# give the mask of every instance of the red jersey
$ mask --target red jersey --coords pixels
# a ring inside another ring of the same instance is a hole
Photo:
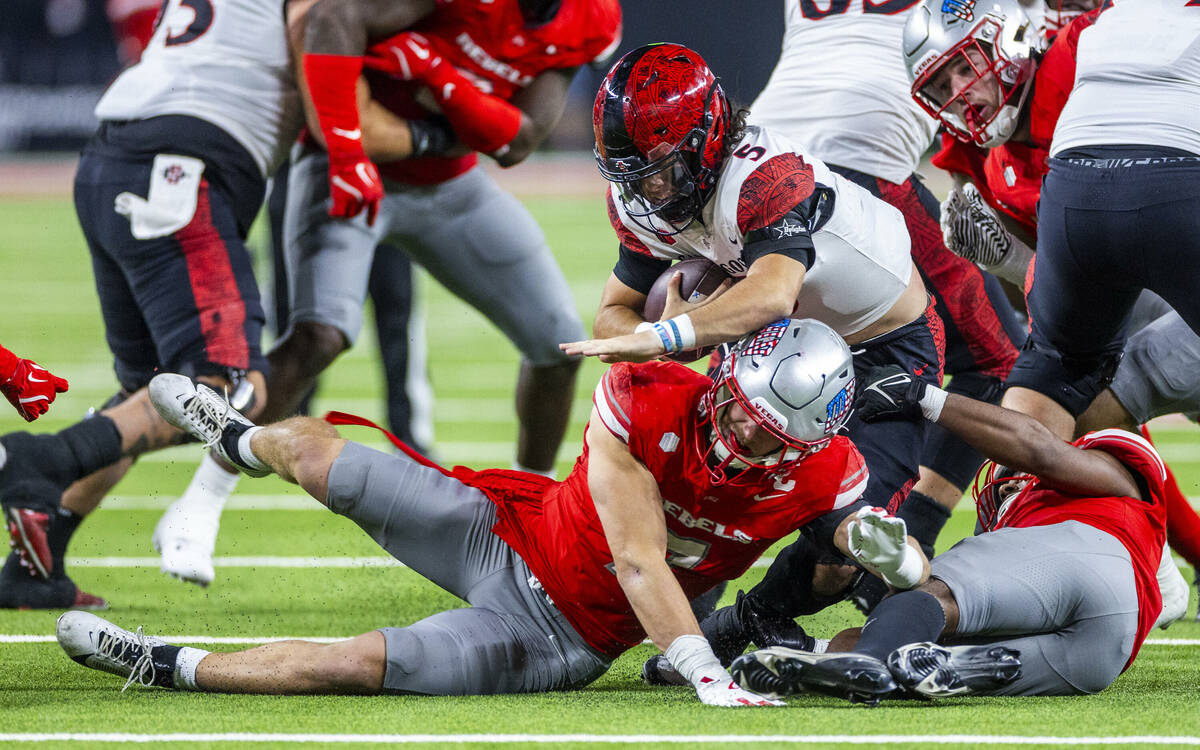
[[[1139,616],[1137,636],[1126,669],[1131,664],[1161,611],[1162,605],[1157,573],[1166,537],[1165,483],[1166,468],[1153,446],[1140,435],[1116,429],[1108,429],[1087,434],[1073,443],[1080,448],[1104,451],[1117,458],[1128,469],[1144,480],[1149,495],[1140,500],[1128,497],[1080,497],[1041,487],[1037,479],[1032,480],[1002,512],[996,528],[1020,528],[1048,525],[1073,520],[1092,526],[1113,536],[1125,546],[1132,560],[1139,605]]]
[[[482,91],[509,101],[543,72],[559,68],[572,68],[607,57],[621,41],[621,11],[618,0],[564,0],[554,17],[542,26],[527,25],[516,0],[436,0],[434,11],[411,28],[427,37],[435,50]],[[376,165],[382,175],[398,182],[422,185],[441,183],[474,167],[478,156],[473,153],[459,157],[424,157]],[[373,97],[395,114],[410,120],[430,117],[433,99],[424,94],[420,82],[405,82],[364,68]]]
[[[934,165],[948,172],[968,175],[988,204],[1014,219],[1033,237],[1037,237],[1037,207],[1042,179],[1048,170],[1047,160],[1057,121],[1074,85],[1077,46],[1080,33],[1094,22],[1101,9],[1097,9],[1077,18],[1055,37],[1036,71],[1028,108],[1032,145],[1010,141],[991,149],[960,141],[945,133],[942,137],[942,149],[931,158]]]
[[[667,560],[688,599],[743,574],[770,545],[823,514],[853,503],[866,487],[868,473],[861,455],[847,437],[834,437],[829,446],[800,462],[784,476],[755,472],[758,478],[748,484],[714,486],[698,451],[697,404],[712,381],[686,367],[670,362],[613,365],[597,386],[593,400],[603,425],[627,446],[631,454],[646,466],[658,483],[667,529]],[[562,483],[508,470],[472,471],[457,467],[452,475],[486,493],[498,507],[498,522],[493,530],[522,556],[558,609],[593,648],[612,657],[641,642],[645,634],[613,572],[613,559],[588,487],[588,447],[586,443],[569,476]]]

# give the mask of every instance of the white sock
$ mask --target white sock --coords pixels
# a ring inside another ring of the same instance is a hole
[[[511,466],[513,470],[544,476],[552,479],[556,479],[556,469],[544,470],[538,470],[521,465],[518,461],[514,460]]]
[[[228,498],[234,491],[240,478],[240,473],[231,473],[221,466],[210,454],[206,452],[186,491],[171,507],[168,512],[172,514],[167,522],[168,530],[172,535],[215,540],[223,508]]]
[[[184,690],[199,690],[196,681],[196,673],[199,663],[211,652],[191,647],[182,647],[177,655],[175,667],[174,682],[176,688]]]
[[[257,432],[262,430],[263,426],[255,426],[248,429],[239,437],[237,445],[238,449],[238,453],[241,460],[253,469],[260,470],[269,471],[270,467],[261,461],[253,452],[251,445],[251,439]]]

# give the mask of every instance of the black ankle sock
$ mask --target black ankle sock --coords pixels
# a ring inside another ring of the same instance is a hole
[[[155,671],[154,684],[158,686],[172,689],[176,688],[174,678],[178,655],[182,647],[171,645],[152,646],[151,655]]]
[[[53,576],[65,575],[64,566],[65,552],[72,536],[78,528],[84,517],[69,510],[60,507],[51,514],[51,520],[47,532],[47,542],[51,552],[54,563]]]
[[[939,602],[934,596],[923,591],[905,591],[884,599],[875,607],[862,631],[860,639],[854,650],[883,660],[898,647],[909,643],[931,641],[936,641],[945,626],[945,615]]]
[[[97,414],[59,432],[56,436],[63,440],[74,462],[76,479],[85,477],[104,467],[114,463],[121,458],[122,439],[115,422],[109,417]]]
[[[932,557],[934,542],[951,515],[950,511],[926,494],[913,490],[908,495],[895,514],[906,522],[908,533],[921,545],[927,556]]]

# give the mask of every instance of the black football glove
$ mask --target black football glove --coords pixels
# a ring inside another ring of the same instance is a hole
[[[866,384],[860,391],[856,402],[856,413],[865,422],[870,423],[883,420],[900,419],[916,420],[923,419],[923,412],[919,402],[925,394],[926,384],[898,365],[886,365],[872,368],[866,374],[864,379]]]

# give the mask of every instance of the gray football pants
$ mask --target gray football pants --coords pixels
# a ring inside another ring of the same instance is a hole
[[[1143,292],[1134,308],[1129,324],[1134,331],[1125,342],[1124,354],[1110,387],[1117,399],[1138,423],[1144,423],[1155,417],[1178,412],[1194,415],[1200,411],[1200,336],[1172,309],[1160,298],[1149,292]]]
[[[386,643],[385,691],[435,695],[464,695],[537,692],[582,688],[605,672],[611,662],[589,646],[549,601],[533,574],[516,552],[490,530],[496,522],[496,507],[482,492],[402,456],[381,453],[351,441],[334,462],[330,471],[327,503],[331,510],[352,520],[396,558],[438,586],[468,602],[472,606],[438,613],[406,627],[381,627]]]
[[[527,361],[536,366],[554,365],[566,359],[557,344],[587,338],[566,281],[537,223],[521,203],[504,191],[478,167],[438,185],[412,186],[384,181],[386,191],[374,226],[368,226],[364,214],[350,220],[330,219],[326,154],[297,146],[294,150],[284,224],[284,239],[292,307],[290,326],[298,322],[316,322],[337,327],[352,344],[360,332],[374,249],[383,242],[398,246],[450,291],[477,309],[509,338]]]
[[[964,539],[932,561],[932,576],[946,582],[957,602],[961,614],[955,641],[994,643],[1020,651],[1021,677],[992,693],[998,695],[1065,695],[1098,692],[1114,682],[1132,654],[1138,623],[1139,606],[1130,555],[1116,537],[1079,522],[1070,521],[1048,526],[1003,529]]]

